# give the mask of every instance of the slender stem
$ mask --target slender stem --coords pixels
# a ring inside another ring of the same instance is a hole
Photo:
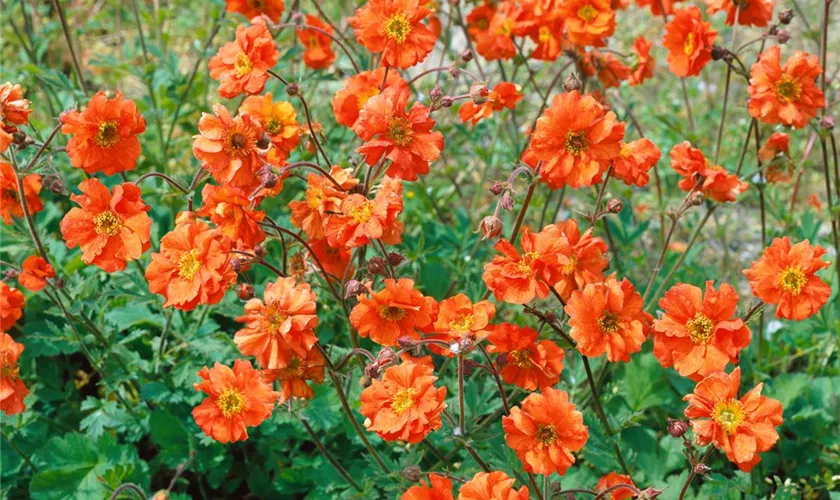
[[[322,175],[329,179],[340,191],[345,191],[345,189],[330,173],[330,172],[315,163],[303,161],[299,161],[290,164],[282,168],[278,171],[278,175],[281,175],[296,168],[303,167],[309,168],[318,171]]]
[[[139,497],[140,499],[145,500],[147,497],[143,490],[135,484],[131,483],[123,483],[113,491],[108,500],[116,500],[123,491],[130,491]]]
[[[479,55],[474,48],[471,37],[465,24],[462,12],[460,6],[460,2],[456,2],[454,6],[457,13],[457,23],[461,28],[463,32],[467,45],[473,56],[473,60],[475,63],[483,80],[487,80],[485,73],[479,61]]]
[[[38,468],[32,461],[30,457],[24,453],[24,451],[15,443],[11,439],[4,431],[2,435],[5,440],[12,448],[21,458],[33,471],[37,472]]]
[[[312,138],[316,145],[318,150],[326,163],[328,169],[332,164],[324,151],[315,131],[312,125],[312,122],[308,105],[301,91],[296,95],[303,105],[305,114]]]
[[[26,173],[35,166],[37,161],[38,161],[63,125],[59,122],[53,129],[47,138],[36,153],[35,155],[29,162],[21,171],[21,173]]]
[[[479,465],[484,472],[491,472],[492,470],[485,461],[484,462],[478,454],[466,440],[459,440],[459,441],[473,458]]]
[[[535,495],[537,499],[542,498],[542,493],[539,488],[537,484],[535,475],[533,473],[529,472],[528,471],[528,476],[530,484],[534,491],[534,495]]]
[[[686,85],[685,78],[680,78],[681,85],[687,113],[689,122],[689,129],[692,134],[695,132],[695,125],[691,106]]]
[[[497,385],[504,409],[505,416],[510,413],[510,407],[502,381],[499,375],[498,369],[496,367],[485,348],[482,344],[477,345],[485,358]]]
[[[523,222],[527,210],[535,190],[537,184],[539,180],[539,173],[541,166],[541,161],[534,172],[534,176],[530,184],[521,208],[519,212],[513,229],[509,238],[510,244],[515,244],[515,241]]]
[[[682,488],[679,496],[679,500],[683,500],[687,492],[689,486],[693,480],[696,475],[696,468],[697,464],[693,464],[690,472]],[[714,450],[714,446],[710,446],[706,453],[703,456],[698,463],[699,464],[705,463],[705,462]]]
[[[588,358],[582,354],[581,357],[587,376],[587,380],[591,391],[596,412],[605,430],[609,436],[614,436],[614,432],[611,427],[603,408],[595,381]],[[625,474],[632,475],[626,463],[618,441],[618,436],[616,436],[614,446],[615,451],[618,462]]]
[[[462,436],[466,435],[465,412],[464,376],[464,354],[459,354],[457,358],[457,365],[458,385],[459,395],[458,393],[459,413],[458,418],[459,432]]]
[[[673,235],[678,222],[676,218],[672,218],[669,230],[662,244],[661,250],[642,298],[642,302],[645,303],[652,289],[654,283],[661,269],[668,247]]]
[[[723,101],[723,105],[720,122],[718,128],[716,145],[714,157],[714,164],[717,166],[722,142],[723,129],[725,124],[729,94],[732,69],[731,65],[727,65],[727,68],[725,80],[725,87]],[[735,49],[737,37],[737,30],[741,7],[736,4],[736,12],[735,12],[731,46],[733,50]]]
[[[171,185],[180,191],[185,194],[191,194],[191,191],[188,190],[176,181],[167,175],[162,173],[156,172],[150,172],[143,175],[134,181],[134,185],[139,185],[139,183],[147,178],[153,177],[157,177],[163,179]]]
[[[83,92],[86,96],[89,95],[86,83],[84,79],[80,64],[72,42],[72,38],[70,32],[64,11],[61,5],[61,0],[53,0],[53,3],[59,16],[61,26],[69,50],[76,75]]]
[[[137,0],[131,0],[134,15],[139,37],[145,63],[148,63],[148,52],[142,27]]]
[[[362,490],[359,485],[355,482],[347,471],[326,448],[306,420],[299,417],[300,421],[312,439],[316,446],[322,454],[345,480],[349,484],[360,493]]]
[[[642,491],[633,485],[625,483],[621,483],[612,486],[598,493],[592,500],[598,500],[609,497],[612,492],[622,489],[626,489],[630,490],[637,496],[642,494]]]

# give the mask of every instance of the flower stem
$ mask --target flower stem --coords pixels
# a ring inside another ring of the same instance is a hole
[[[73,45],[72,39],[64,11],[61,5],[61,0],[53,0],[53,4],[55,5],[57,11],[64,36],[70,53],[73,66],[83,92],[85,96],[89,95],[86,82],[85,82],[76,52]]]
[[[355,489],[360,492],[363,490],[360,487],[352,478],[347,471],[326,448],[308,423],[304,418],[299,417],[300,421],[312,439],[316,446],[322,454],[345,480]]]
[[[615,434],[609,423],[607,416],[604,411],[600,398],[595,380],[587,357],[581,354],[581,358],[586,372],[587,378],[591,391],[596,412],[607,434],[612,437]],[[625,474],[632,475],[626,463],[618,441],[618,436],[615,436],[616,441],[614,447],[618,462]]]

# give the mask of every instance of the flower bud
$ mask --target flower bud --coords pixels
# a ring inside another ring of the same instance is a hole
[[[695,192],[689,197],[688,201],[688,205],[693,206],[699,206],[703,204],[705,200],[705,196],[700,192]]]
[[[376,275],[385,275],[386,271],[386,267],[385,260],[380,257],[373,257],[367,261],[367,269],[368,273]]]
[[[501,194],[504,190],[504,186],[502,183],[498,182],[494,182],[494,183],[489,189],[489,190],[493,195],[497,196]]]
[[[440,107],[444,108],[448,108],[452,106],[454,102],[454,101],[451,96],[445,96],[441,98],[440,103]]]
[[[508,211],[512,210],[515,204],[515,199],[508,193],[510,192],[505,192],[500,199],[499,203],[501,208]]]
[[[256,147],[260,149],[267,149],[271,144],[270,137],[269,139],[268,135],[264,134],[256,143]]]
[[[297,25],[301,25],[304,24],[305,18],[303,14],[299,12],[294,12],[292,16],[292,22]]]
[[[433,89],[430,91],[429,95],[431,100],[434,101],[438,100],[443,96],[441,88],[439,85],[435,85]]]
[[[717,45],[713,45],[711,52],[711,58],[716,61],[724,58],[727,54],[727,50],[721,46]]]
[[[623,208],[623,202],[619,199],[614,198],[607,201],[606,207],[608,212],[614,214],[618,214]]]
[[[388,255],[388,260],[391,265],[395,267],[399,265],[404,261],[405,257],[401,254],[397,252],[390,252]]]
[[[254,248],[254,253],[257,257],[261,258],[265,258],[266,252],[265,248],[261,245],[256,245]]]
[[[366,388],[370,386],[372,382],[372,381],[371,377],[367,375],[363,375],[359,380],[359,384],[362,388]]]
[[[784,25],[788,25],[792,20],[794,18],[794,14],[793,10],[789,9],[785,9],[778,13],[778,19],[780,23]]]
[[[582,87],[582,82],[579,78],[575,73],[571,73],[563,82],[563,87],[566,92],[571,92],[576,90],[580,90]]]
[[[384,348],[380,350],[378,354],[376,363],[380,365],[380,366],[387,363],[394,361],[396,358],[396,353],[392,348],[388,347],[384,347]]]
[[[267,172],[261,175],[261,180],[262,184],[265,188],[270,189],[275,187],[278,181],[277,176],[272,172]]]
[[[832,130],[836,126],[836,122],[835,118],[831,115],[825,115],[821,120],[820,124],[823,129],[828,130]]]
[[[460,74],[461,72],[459,68],[455,66],[451,66],[448,70],[449,75],[453,78],[457,78]]]
[[[686,421],[678,419],[667,418],[668,431],[671,436],[675,438],[680,438],[686,433],[688,429],[688,425]]]
[[[241,283],[237,286],[236,291],[237,297],[241,300],[245,301],[249,300],[254,297],[254,288],[252,284],[246,283]]]
[[[465,49],[461,54],[461,60],[464,62],[469,62],[474,58],[474,54],[473,53],[470,49]]]
[[[769,27],[767,32],[766,34],[770,36],[774,36],[777,34],[778,30],[779,29],[777,25],[774,24]]]
[[[62,180],[59,175],[53,174],[46,174],[43,178],[43,185],[55,194],[61,195],[66,194],[66,189],[64,184]]]
[[[296,83],[291,83],[286,86],[286,91],[287,95],[292,96],[297,96],[300,92],[300,86]]]
[[[698,464],[694,466],[694,472],[699,475],[704,475],[712,470],[711,469],[711,468],[704,463],[698,463]]]
[[[415,344],[415,342],[411,337],[407,336],[402,336],[397,339],[397,344],[403,349],[408,349],[412,348]]]
[[[3,272],[4,278],[4,279],[9,280],[16,280],[20,274],[17,270],[13,269],[7,269]]]
[[[503,229],[503,222],[497,217],[493,215],[486,217],[482,220],[476,233],[481,232],[483,233],[483,239],[489,239],[494,238],[500,235]]]
[[[784,29],[779,29],[776,35],[777,40],[779,44],[785,44],[789,41],[790,37],[790,32]]]
[[[241,265],[241,260],[238,258],[232,258],[230,262],[231,269],[235,272],[239,273],[241,271],[242,263]]]
[[[411,465],[404,468],[399,474],[406,480],[411,483],[415,483],[419,481],[422,475],[422,472],[419,466],[415,465]]]
[[[366,378],[370,379],[374,379],[378,378],[381,373],[381,368],[377,362],[373,362],[365,366],[364,370],[364,374]]]
[[[486,103],[489,99],[490,92],[485,82],[475,82],[470,88],[470,97],[474,104],[479,105]]]
[[[56,278],[53,280],[53,284],[54,288],[59,289],[63,289],[65,285],[65,281],[61,278]]]
[[[357,280],[353,279],[347,282],[345,286],[345,293],[344,298],[347,299],[360,295],[366,292],[365,286]]]
[[[652,500],[658,497],[662,494],[664,490],[661,490],[654,487],[649,487],[641,492],[638,498],[640,500]]]

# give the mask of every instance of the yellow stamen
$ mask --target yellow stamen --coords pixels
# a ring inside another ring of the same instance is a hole
[[[780,80],[774,85],[774,93],[779,101],[785,104],[796,101],[800,98],[802,90],[801,84],[792,76],[787,74],[783,74]]]
[[[222,392],[222,394],[217,398],[216,403],[225,418],[230,418],[244,410],[245,403],[245,399],[242,393],[232,387]]]
[[[733,434],[745,420],[745,414],[741,402],[735,399],[728,399],[717,404],[714,408],[712,414],[712,419],[722,427],[727,434]]]
[[[388,125],[388,138],[400,147],[404,147],[411,143],[413,138],[414,132],[410,122],[405,118],[393,118]]]
[[[109,149],[118,143],[120,138],[118,127],[118,122],[114,121],[109,121],[105,122],[100,122],[98,126],[98,130],[93,141],[101,148]]]
[[[598,15],[598,11],[590,4],[588,4],[578,9],[577,15],[580,19],[587,23],[591,22]]]
[[[508,353],[508,357],[509,361],[522,368],[528,368],[533,366],[533,362],[529,359],[531,354],[529,349],[524,349],[520,350],[515,350]]]
[[[390,406],[391,410],[399,416],[415,406],[416,389],[412,388],[405,388],[398,391],[393,397]]]
[[[405,309],[399,307],[383,305],[379,307],[377,311],[380,317],[388,321],[398,321],[402,319],[406,316],[407,312]]]
[[[544,446],[549,446],[555,442],[558,436],[554,424],[538,424],[537,429],[535,436],[538,441]]]
[[[685,326],[689,333],[690,340],[695,344],[700,345],[704,345],[710,342],[714,328],[714,323],[706,316],[702,312],[697,312],[693,318],[687,321]]]
[[[386,37],[387,37],[393,40],[398,44],[404,43],[413,29],[409,22],[407,17],[403,14],[397,14],[393,15],[385,21],[384,30]]]
[[[694,33],[688,33],[686,38],[684,42],[684,55],[690,55],[694,53],[695,47],[695,37]]]
[[[236,77],[242,77],[250,73],[252,69],[252,63],[248,55],[244,52],[240,52],[237,56],[234,65],[234,69]]]
[[[585,152],[588,146],[588,142],[585,131],[580,131],[576,132],[568,132],[564,145],[565,149],[570,153],[574,155],[579,155],[583,152]]]
[[[122,227],[122,221],[114,212],[105,210],[94,216],[93,221],[95,232],[100,235],[104,235],[110,237],[117,235],[120,231]]]
[[[350,215],[352,218],[354,223],[361,224],[368,222],[372,217],[376,208],[375,202],[368,200],[350,210]]]
[[[193,280],[195,276],[201,268],[201,263],[198,257],[198,249],[193,249],[187,252],[186,252],[180,257],[178,265],[179,271],[179,277],[185,280],[189,281]]]
[[[466,332],[470,330],[475,321],[474,315],[470,314],[465,314],[459,316],[451,322],[450,326],[451,330],[458,332]]]
[[[614,313],[609,311],[605,311],[602,316],[598,320],[598,324],[602,332],[610,334],[617,332],[619,328],[619,317]]]
[[[807,278],[801,267],[793,265],[786,268],[779,274],[778,283],[778,287],[794,296],[800,295],[804,286],[807,282]]]

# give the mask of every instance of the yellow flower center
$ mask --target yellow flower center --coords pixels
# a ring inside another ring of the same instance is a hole
[[[375,201],[368,200],[350,210],[350,214],[355,224],[362,224],[368,222],[373,216],[376,206]]]
[[[393,397],[390,406],[391,410],[399,416],[415,406],[416,389],[412,388],[405,388],[398,391]]]
[[[798,296],[802,291],[803,288],[807,281],[807,278],[800,266],[789,266],[782,271],[779,275],[778,287],[794,296]]]
[[[686,322],[686,328],[688,331],[690,340],[695,344],[700,345],[704,345],[709,343],[713,332],[714,324],[710,319],[701,312],[697,312],[694,317]]]
[[[598,324],[602,332],[610,334],[617,332],[619,328],[619,316],[609,311],[605,311],[602,316],[598,320]]]
[[[632,156],[633,151],[629,144],[622,142],[620,151],[619,156],[622,158],[626,159]]]
[[[513,33],[514,22],[510,19],[505,19],[499,26],[498,30],[498,34],[502,36],[509,36]]]
[[[281,379],[302,378],[304,374],[306,366],[302,363],[300,358],[297,356],[293,356],[286,367],[279,369],[278,372]]]
[[[380,92],[378,86],[372,86],[368,89],[363,91],[356,95],[357,101],[357,107],[360,111],[370,98],[379,94]]]
[[[530,274],[532,271],[531,266],[531,262],[539,257],[539,254],[536,252],[528,252],[522,256],[522,259],[518,263],[517,267],[519,271],[525,274]]]
[[[406,316],[407,312],[405,309],[399,307],[383,305],[379,307],[377,311],[380,317],[388,321],[397,321],[401,320]]]
[[[113,212],[108,210],[98,213],[93,219],[94,229],[97,234],[112,237],[119,233],[123,225],[121,219]]]
[[[109,149],[119,142],[120,138],[118,128],[118,122],[114,121],[107,121],[105,122],[100,122],[94,140],[97,145],[102,148]]]
[[[558,436],[554,424],[538,424],[537,429],[535,436],[538,441],[544,446],[549,446],[556,441]]]
[[[241,51],[236,57],[234,64],[234,70],[236,77],[242,77],[248,74],[252,71],[252,64],[251,60],[247,54]]]
[[[18,379],[19,375],[19,369],[18,364],[12,361],[10,352],[2,351],[0,354],[0,378],[14,381]]]
[[[412,29],[407,17],[403,14],[395,14],[386,20],[384,28],[385,36],[393,40],[398,44],[401,44],[405,42]]]
[[[285,127],[282,121],[274,116],[269,116],[265,121],[264,127],[266,132],[271,135],[275,135],[281,132]]]
[[[475,318],[473,314],[464,314],[459,316],[451,322],[450,327],[452,331],[461,332],[466,332],[470,330],[475,321]]]
[[[229,419],[243,410],[245,405],[245,399],[242,393],[236,389],[230,388],[223,391],[216,401],[217,406],[225,417]]]
[[[515,350],[508,353],[508,359],[512,362],[517,366],[524,368],[528,368],[534,365],[530,359],[530,354],[531,354],[529,349],[522,349],[520,350]]]
[[[410,122],[405,118],[393,118],[388,125],[388,138],[400,147],[404,147],[411,143],[414,135],[414,132]]]
[[[323,190],[319,188],[312,187],[307,189],[306,194],[307,205],[312,209],[318,209],[321,205],[324,194]]]
[[[263,313],[262,325],[263,329],[267,331],[271,337],[277,337],[280,333],[279,331],[284,322],[288,319],[289,316],[286,311],[282,309],[275,303],[271,303],[264,308]]]
[[[598,11],[590,4],[588,4],[580,8],[579,7],[577,14],[580,19],[587,23],[591,22],[598,14]]]
[[[538,36],[539,42],[544,43],[548,42],[551,38],[552,37],[551,32],[551,30],[546,26],[542,26],[539,30]]]
[[[741,402],[731,398],[720,402],[715,406],[712,412],[712,419],[722,427],[727,434],[733,434],[737,429],[745,420],[745,414]]]
[[[694,33],[688,33],[684,41],[684,45],[683,49],[685,55],[690,55],[694,52],[695,48],[695,37]]]
[[[201,268],[201,263],[198,257],[198,249],[193,249],[181,255],[178,265],[179,270],[178,274],[180,278],[189,281],[193,280],[195,276]]]
[[[565,149],[570,153],[574,155],[579,155],[583,152],[585,152],[588,146],[588,142],[585,131],[580,131],[576,132],[568,132],[564,145]]]
[[[779,101],[786,104],[797,100],[801,97],[802,88],[797,79],[792,76],[787,74],[783,74],[780,80],[774,85],[774,93]]]

